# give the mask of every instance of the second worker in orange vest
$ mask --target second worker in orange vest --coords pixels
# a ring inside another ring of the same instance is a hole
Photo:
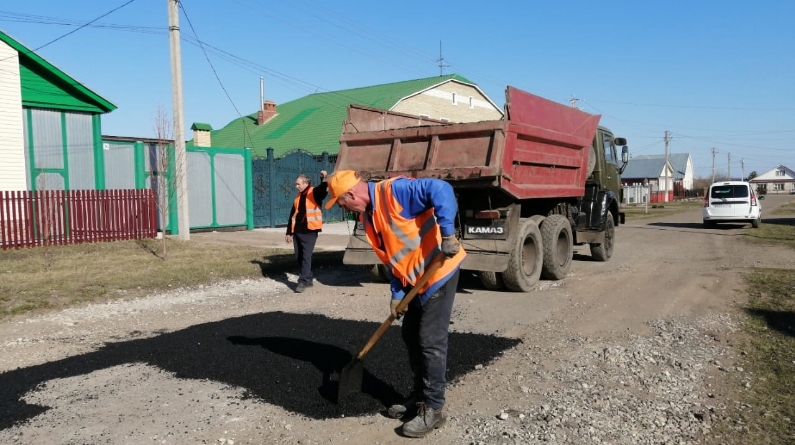
[[[297,262],[299,267],[299,276],[295,292],[303,292],[308,287],[313,286],[312,262],[312,255],[319,233],[322,229],[322,216],[320,204],[328,194],[326,181],[315,187],[311,187],[308,176],[301,174],[296,179],[295,186],[298,191],[289,216],[285,239],[286,243],[293,243]],[[325,180],[327,171],[320,171],[321,182]]]
[[[449,326],[461,263],[466,255],[455,236],[455,219],[457,212],[457,203],[451,186],[446,181],[435,179],[411,179],[400,177],[374,183],[362,182],[354,171],[340,170],[328,177],[329,202],[325,205],[328,210],[335,202],[346,210],[359,213],[368,241],[381,261],[390,268],[392,273],[390,310],[394,316],[399,302],[424,273],[434,259],[441,255],[447,257],[441,268],[437,270],[408,307],[402,326],[402,337],[408,351],[409,363],[414,379],[413,391],[404,404],[391,406],[387,413],[404,421],[401,433],[410,437],[423,437],[446,422],[444,413]]]

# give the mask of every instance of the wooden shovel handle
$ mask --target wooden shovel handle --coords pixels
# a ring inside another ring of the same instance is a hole
[[[409,292],[400,302],[396,309],[397,314],[401,313],[416,296],[421,288],[427,283],[432,275],[441,267],[444,262],[444,255],[439,255],[431,264],[430,268],[426,270],[422,276]],[[389,328],[396,318],[391,314],[372,336],[359,353],[356,359],[362,359]]]

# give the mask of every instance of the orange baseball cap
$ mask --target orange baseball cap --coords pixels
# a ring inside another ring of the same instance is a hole
[[[341,170],[332,173],[327,180],[327,185],[330,196],[330,198],[325,205],[325,209],[330,209],[335,203],[338,197],[346,193],[361,181],[361,180],[355,171],[351,170]]]

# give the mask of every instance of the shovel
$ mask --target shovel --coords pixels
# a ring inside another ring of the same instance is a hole
[[[346,396],[352,393],[361,391],[363,379],[363,358],[388,329],[394,321],[396,317],[391,314],[381,325],[357,355],[341,371],[340,376],[337,401],[338,403]],[[422,276],[409,292],[401,301],[395,311],[400,314],[416,296],[419,291],[428,281],[433,274],[439,269],[444,262],[444,256],[440,255],[431,264],[430,268],[426,270]]]

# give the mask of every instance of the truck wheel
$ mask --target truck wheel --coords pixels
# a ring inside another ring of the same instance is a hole
[[[378,265],[373,265],[368,268],[368,272],[373,279],[379,282],[390,282],[392,276],[391,271],[385,265],[381,264],[376,264]]]
[[[550,216],[545,219],[540,228],[543,247],[543,261],[542,274],[545,278],[553,280],[559,280],[564,278],[570,270],[573,259],[573,237],[570,224],[566,217],[556,214]]]
[[[498,290],[503,290],[505,287],[505,283],[502,276],[502,273],[490,271],[479,271],[479,277],[482,284],[487,290],[497,291]]]
[[[605,243],[594,243],[590,244],[591,254],[592,258],[598,261],[606,262],[611,258],[614,250],[614,246],[615,228],[612,213],[608,210],[605,228]]]
[[[503,281],[508,290],[518,292],[528,292],[532,290],[540,278],[543,260],[543,248],[541,232],[537,224],[532,219],[522,218],[519,224],[519,230],[516,243],[510,253],[508,268],[502,274]]]
[[[759,228],[761,224],[761,215],[759,218],[752,221],[752,228]]]

